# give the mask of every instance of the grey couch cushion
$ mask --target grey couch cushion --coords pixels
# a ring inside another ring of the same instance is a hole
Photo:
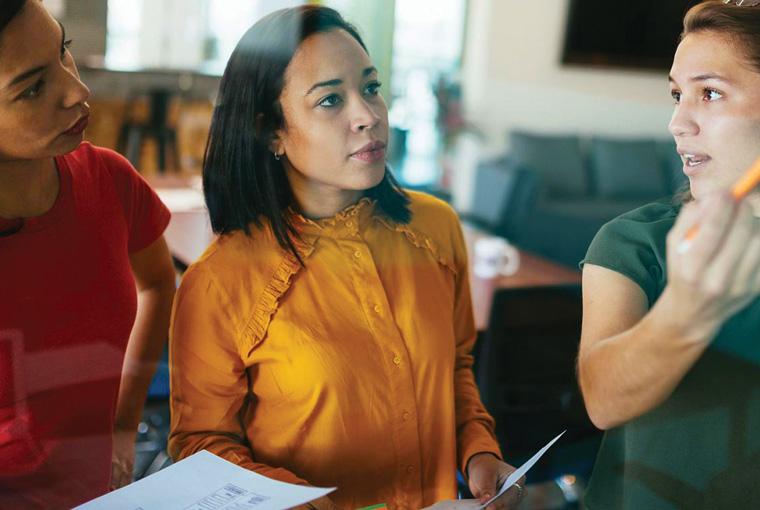
[[[512,156],[520,163],[537,174],[541,182],[542,193],[547,196],[562,197],[585,196],[589,191],[589,184],[588,173],[585,166],[578,137],[574,136],[555,136],[539,135],[520,132],[512,132],[510,144]]]
[[[598,196],[602,198],[620,198],[624,199],[645,198],[655,199],[667,195],[669,191],[664,174],[656,143],[651,140],[634,141],[605,139],[598,138],[591,141],[590,167]]]

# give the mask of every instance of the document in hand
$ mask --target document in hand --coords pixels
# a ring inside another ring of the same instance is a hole
[[[563,431],[542,448],[532,457],[508,476],[502,485],[498,493],[484,504],[480,506],[477,510],[480,510],[485,508],[503,494],[533,467],[533,466],[546,452],[566,431]]]
[[[152,475],[123,488],[95,499],[73,510],[111,510],[116,508],[126,510],[282,510],[306,503],[332,492],[335,488],[316,488],[284,483],[267,478],[222,459],[204,450]]]

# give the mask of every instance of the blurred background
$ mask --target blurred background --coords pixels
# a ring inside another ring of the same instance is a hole
[[[697,0],[639,0],[632,2],[593,0],[324,0],[316,2],[336,8],[359,28],[379,72],[391,119],[389,164],[404,186],[427,191],[451,202],[469,226],[468,236],[500,236],[519,248],[522,261],[517,275],[472,285],[479,332],[475,371],[484,401],[497,420],[499,437],[513,464],[526,458],[562,429],[569,429],[562,445],[528,479],[535,485],[549,480],[554,491],[533,490],[527,508],[576,508],[581,487],[590,472],[600,435],[588,421],[575,381],[574,368],[581,316],[579,263],[598,228],[615,216],[656,199],[671,196],[685,185],[681,162],[666,128],[673,108],[667,77],[685,13]],[[85,136],[95,144],[121,151],[155,187],[169,186],[160,193],[174,215],[166,236],[181,269],[193,261],[211,238],[207,228],[188,227],[194,207],[203,207],[198,181],[215,96],[226,61],[244,31],[267,12],[303,3],[295,0],[43,0],[74,40],[72,50],[84,81],[92,90],[92,119]],[[170,463],[164,449],[168,424],[168,374],[165,364],[155,379],[138,444],[137,479]]]
[[[324,0],[318,2],[338,9],[359,28],[379,69],[392,124],[389,160],[403,185],[430,191],[452,202],[462,214],[553,260],[572,267],[580,260],[593,233],[606,221],[636,205],[673,192],[684,182],[666,127],[673,107],[666,78],[685,11],[695,0],[642,0],[622,3],[599,0],[371,0]],[[266,12],[302,3],[296,0],[44,0],[75,39],[73,51],[84,80],[92,90],[93,121],[86,134],[94,143],[122,151],[142,173],[198,174],[215,94],[226,61],[242,33]],[[554,229],[565,237],[547,242]]]

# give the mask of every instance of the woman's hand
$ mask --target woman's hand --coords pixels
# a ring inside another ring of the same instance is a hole
[[[699,341],[709,342],[726,320],[746,306],[760,294],[760,219],[754,217],[751,207],[745,202],[737,203],[725,193],[707,197],[703,202],[686,205],[667,238],[668,283],[662,295],[672,309],[674,319],[683,321],[680,325],[687,336]],[[694,225],[699,225],[699,231],[694,239],[684,244],[687,233]]]
[[[486,502],[496,495],[504,481],[516,469],[489,453],[479,453],[470,458],[467,467],[469,482],[469,488],[474,497],[482,504]],[[488,506],[485,510],[504,510],[516,508],[524,495],[525,478],[523,477],[518,482],[521,488],[511,487],[500,497]]]
[[[131,483],[133,479],[133,475],[136,433],[133,431],[120,429],[116,428],[113,434],[113,443],[110,490],[115,490],[125,486]]]

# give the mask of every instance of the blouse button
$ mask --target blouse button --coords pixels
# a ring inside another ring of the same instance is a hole
[[[397,365],[400,365],[402,360],[401,359],[399,356],[395,356],[393,359],[393,363]]]
[[[410,413],[409,412],[405,412],[402,414],[402,418],[404,421],[408,421],[410,417]]]
[[[361,252],[358,250],[354,252],[354,257],[358,259],[361,258]]]
[[[351,222],[350,220],[346,222],[346,226],[349,228],[353,228],[354,224],[352,220]]]
[[[414,470],[414,466],[410,465],[408,465],[406,469],[408,473],[410,473],[411,474]]]
[[[375,305],[373,308],[375,312],[379,314],[380,313],[382,309],[380,305]]]

